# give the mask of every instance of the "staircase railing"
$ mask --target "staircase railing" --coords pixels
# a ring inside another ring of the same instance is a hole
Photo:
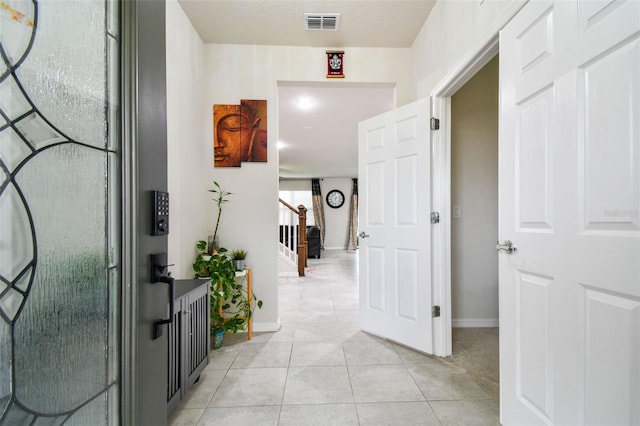
[[[307,210],[303,205],[299,205],[297,209],[290,205],[280,198],[279,201],[281,204],[279,224],[280,224],[280,237],[279,241],[280,253],[292,261],[297,264],[298,273],[301,277],[305,276],[305,268],[307,265],[307,250],[306,227],[306,214]]]

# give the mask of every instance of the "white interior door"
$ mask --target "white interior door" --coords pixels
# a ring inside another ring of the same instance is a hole
[[[359,123],[359,223],[360,235],[359,264],[361,325],[364,330],[427,353],[432,353],[430,224],[430,154],[429,99],[424,99]]]
[[[500,336],[501,420],[503,424],[574,424],[623,425],[640,424],[640,200],[640,1],[587,1],[565,0],[554,2],[529,2],[501,33],[500,41],[501,109],[500,113],[499,186],[500,241],[511,240],[518,249],[511,254],[500,252]]]

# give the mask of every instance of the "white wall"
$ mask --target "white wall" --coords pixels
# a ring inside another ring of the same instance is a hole
[[[480,327],[498,326],[498,257],[495,245],[498,238],[498,61],[497,57],[492,60],[456,93],[451,98],[451,188],[452,213],[458,206],[461,217],[453,217],[451,225],[452,257],[452,322],[454,326]]]
[[[207,121],[202,88],[204,79],[203,54],[204,45],[184,13],[180,5],[174,0],[168,0],[166,4],[167,48],[167,88],[168,190],[170,194],[170,232],[168,238],[168,259],[170,264],[175,264],[170,270],[175,278],[193,278],[192,263],[195,257],[195,243],[200,239],[205,239],[212,220],[212,202],[205,189],[210,186],[208,180],[212,161],[207,151],[209,142],[206,138],[203,123]]]
[[[352,178],[323,178],[320,183],[323,199],[325,218],[325,234],[324,249],[346,249],[348,244],[348,234],[349,220],[350,202],[352,190]],[[345,197],[345,202],[342,207],[336,209],[329,206],[326,202],[326,195],[333,189],[341,190]]]
[[[311,192],[312,188],[311,179],[282,179],[279,183],[279,187],[280,191],[307,191]],[[306,206],[304,207],[310,208],[310,206]]]
[[[486,33],[487,29],[498,16],[505,10],[512,0],[486,0],[482,3],[477,0],[439,0],[435,5],[412,46],[412,91],[417,99],[429,97],[433,89],[474,44]]]

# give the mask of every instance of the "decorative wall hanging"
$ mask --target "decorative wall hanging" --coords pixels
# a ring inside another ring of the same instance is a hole
[[[241,161],[254,162],[267,162],[267,100],[241,100],[241,111],[245,110],[249,112],[253,112],[252,131],[251,137],[247,139],[248,145],[243,152],[247,154]]]
[[[240,134],[242,123],[240,112],[240,105],[214,105],[213,113],[214,115],[214,167],[240,167],[240,162],[241,140]]]
[[[344,78],[344,51],[337,51],[330,50],[326,51],[327,57],[327,78]]]
[[[240,167],[242,162],[267,162],[267,100],[241,100],[240,105],[214,105],[213,112],[214,130],[213,134],[214,142],[214,167]]]

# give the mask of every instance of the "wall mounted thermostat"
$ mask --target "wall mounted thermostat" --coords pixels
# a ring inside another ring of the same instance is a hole
[[[152,228],[151,235],[165,235],[169,234],[169,196],[168,192],[158,191],[152,191]]]

